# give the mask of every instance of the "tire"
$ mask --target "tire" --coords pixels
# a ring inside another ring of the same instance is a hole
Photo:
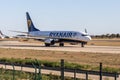
[[[64,43],[60,43],[59,46],[62,47],[64,46]]]
[[[83,43],[81,43],[81,47],[84,47],[85,44]]]
[[[46,43],[45,42],[45,46],[48,47],[51,45]]]

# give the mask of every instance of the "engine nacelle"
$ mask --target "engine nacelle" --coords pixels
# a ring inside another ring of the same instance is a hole
[[[44,42],[47,44],[54,45],[55,43],[54,39],[46,39]]]

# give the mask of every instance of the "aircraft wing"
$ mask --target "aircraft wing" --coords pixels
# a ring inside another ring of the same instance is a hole
[[[21,36],[18,35],[16,36],[15,37],[15,38],[19,38],[28,39],[32,39],[42,41],[46,40],[45,39],[44,37],[32,37],[28,35],[23,36],[19,35]]]
[[[21,33],[28,34],[28,32],[17,31],[9,30],[12,32]]]

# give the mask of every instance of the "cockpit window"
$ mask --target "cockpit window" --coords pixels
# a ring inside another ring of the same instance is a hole
[[[82,36],[89,36],[86,34],[82,34]]]

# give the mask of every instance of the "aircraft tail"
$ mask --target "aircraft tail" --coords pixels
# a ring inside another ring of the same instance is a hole
[[[28,28],[28,32],[37,31],[41,31],[39,29],[35,28],[35,27],[30,17],[28,12],[26,12],[27,24]]]
[[[4,35],[1,31],[0,29],[0,36],[3,40],[4,39]]]
[[[3,34],[0,29],[0,35],[4,35]]]

